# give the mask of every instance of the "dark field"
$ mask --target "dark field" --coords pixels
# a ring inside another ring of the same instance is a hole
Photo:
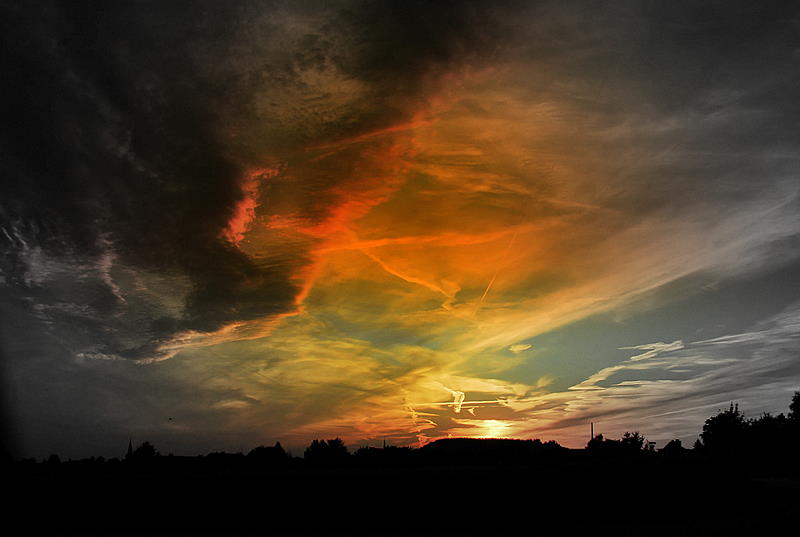
[[[800,481],[796,472],[708,459],[690,454],[679,457],[646,456],[597,459],[572,449],[555,460],[535,462],[469,461],[450,465],[440,461],[317,468],[300,462],[285,467],[259,470],[239,464],[234,456],[201,465],[196,459],[165,457],[146,465],[75,462],[51,465],[15,463],[6,482],[12,494],[5,502],[7,526],[20,528],[25,533],[92,535],[558,535],[569,534],[668,535],[796,535],[800,521]]]

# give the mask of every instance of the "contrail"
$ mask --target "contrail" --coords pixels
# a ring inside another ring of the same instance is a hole
[[[501,261],[495,270],[493,275],[472,314],[472,318],[475,316],[482,305],[492,286],[496,279],[501,267],[503,267],[512,246],[515,240],[519,230],[519,226],[517,226],[512,236],[510,241],[503,254]]]

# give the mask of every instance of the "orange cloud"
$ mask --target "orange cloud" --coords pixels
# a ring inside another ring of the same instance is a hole
[[[258,206],[258,196],[261,183],[275,176],[280,172],[277,168],[263,168],[253,171],[243,177],[240,183],[242,198],[235,207],[232,215],[222,233],[223,237],[236,246],[240,244],[256,217],[256,210]]]

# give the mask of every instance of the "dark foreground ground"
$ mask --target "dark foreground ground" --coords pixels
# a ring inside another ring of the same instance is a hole
[[[70,469],[68,465],[11,468],[4,482],[8,497],[4,500],[5,526],[25,535],[454,535],[678,535],[800,535],[800,480],[796,476],[764,477],[733,464],[694,459],[637,458],[633,459],[597,460],[582,459],[543,464],[473,464],[383,468],[328,468],[296,467],[259,471],[220,468],[208,470],[121,467],[96,471]]]

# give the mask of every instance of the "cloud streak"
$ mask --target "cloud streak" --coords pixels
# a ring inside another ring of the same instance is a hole
[[[620,436],[624,430],[642,430],[655,440],[666,441],[672,438],[694,439],[705,419],[731,401],[737,401],[751,417],[763,412],[785,412],[797,383],[800,370],[795,358],[800,345],[797,328],[800,317],[800,304],[794,303],[782,313],[760,322],[750,330],[686,344],[678,340],[670,344],[658,343],[634,346],[628,349],[646,351],[616,365],[601,370],[564,392],[550,394],[527,401],[511,401],[509,406],[544,421],[538,430],[555,431],[579,445],[589,421],[602,424],[602,433]]]

